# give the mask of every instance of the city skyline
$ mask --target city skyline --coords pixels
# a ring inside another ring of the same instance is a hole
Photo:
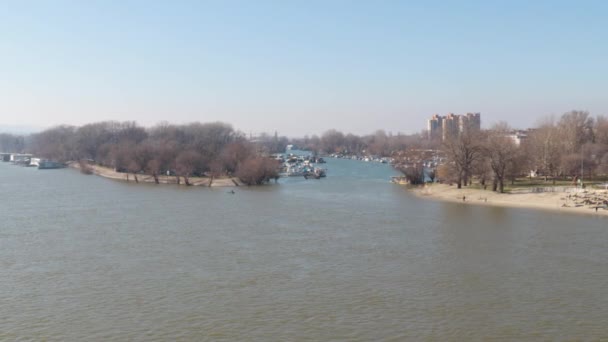
[[[315,1],[306,4],[238,1],[229,3],[183,1],[172,3],[134,1],[118,2],[5,2],[0,13],[1,44],[0,49],[0,126],[32,126],[42,129],[61,124],[78,125],[105,120],[134,121],[148,127],[164,120],[177,123],[223,121],[244,132],[275,132],[289,136],[314,135],[332,128],[356,134],[368,134],[378,129],[409,134],[424,130],[423,119],[434,113],[484,112],[484,127],[505,118],[515,128],[533,127],[541,117],[576,110],[587,110],[594,115],[608,115],[608,101],[603,93],[608,81],[608,47],[603,43],[608,32],[603,16],[608,12],[608,4],[597,0],[574,4],[565,1],[513,2],[497,5],[479,1],[424,4],[389,2],[382,5],[339,1],[330,3]]]
[[[426,129],[427,137],[432,140],[437,139],[444,141],[449,138],[460,134],[469,130],[475,130],[479,131],[481,128],[481,113],[468,113],[459,115],[459,114],[450,113],[442,117],[441,115],[435,113],[427,122],[427,127]]]

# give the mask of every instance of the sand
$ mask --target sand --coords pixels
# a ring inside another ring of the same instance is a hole
[[[210,177],[188,177],[191,186],[218,187],[231,187],[244,185],[238,178],[232,177],[223,177],[210,179]],[[93,173],[94,174],[106,178],[123,181],[135,182],[135,176],[131,173],[123,173],[117,172],[112,169],[96,165],[88,165]],[[173,176],[167,176],[163,175],[158,177],[160,184],[177,184],[177,177]],[[138,174],[137,178],[140,183],[155,183],[154,177],[150,175]],[[80,168],[78,163],[73,163],[69,166],[78,169]],[[185,185],[183,177],[180,177],[181,185]]]
[[[434,184],[412,188],[412,191],[418,196],[437,200],[464,203],[466,204],[539,209],[571,213],[591,214],[595,215],[608,216],[608,210],[603,208],[595,209],[598,204],[591,204],[608,200],[608,191],[604,190],[594,190],[590,189],[580,193],[555,192],[535,193],[517,193],[501,194],[489,190],[471,189],[463,188],[458,190],[455,185],[453,186],[442,184]],[[463,195],[465,199],[463,202]]]

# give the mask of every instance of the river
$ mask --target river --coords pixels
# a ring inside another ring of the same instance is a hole
[[[81,174],[71,169],[39,170],[0,163],[0,340],[91,341],[379,341],[436,340],[440,341],[509,340],[608,340],[608,219],[521,209],[483,207],[418,199],[401,187],[387,182],[395,172],[387,165],[330,158],[327,163],[328,177],[320,180],[283,179],[274,185],[236,189],[233,195],[225,189],[124,183]]]

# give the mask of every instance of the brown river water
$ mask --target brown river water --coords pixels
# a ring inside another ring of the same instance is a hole
[[[327,178],[319,180],[283,179],[276,185],[235,189],[235,194],[216,188],[139,185],[83,175],[73,170],[39,170],[0,163],[0,341],[351,341],[608,340],[608,219],[521,209],[481,207],[419,199],[388,180],[395,173],[388,165],[329,159]]]

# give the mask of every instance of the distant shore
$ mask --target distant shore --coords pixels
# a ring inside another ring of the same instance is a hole
[[[590,189],[583,193],[550,192],[536,193],[506,193],[502,194],[487,190],[465,188],[459,189],[455,186],[440,184],[433,184],[411,188],[412,192],[419,197],[437,200],[469,204],[521,208],[527,208],[548,210],[571,213],[588,214],[608,216],[608,210],[601,208],[596,209],[596,205],[591,203],[604,200],[608,200],[608,191]]]
[[[237,177],[222,177],[218,178],[204,177],[187,177],[191,186],[214,187],[232,187],[244,185]],[[127,173],[117,172],[110,168],[94,165],[88,165],[93,174],[106,178],[116,180],[128,182],[136,182],[134,173]],[[159,184],[174,184],[178,186],[177,177],[175,176],[158,175]],[[140,183],[155,183],[154,176],[143,174],[137,174],[137,181]],[[70,163],[69,167],[77,169],[81,169],[78,163]],[[180,181],[179,185],[185,185],[184,177],[180,177]]]

